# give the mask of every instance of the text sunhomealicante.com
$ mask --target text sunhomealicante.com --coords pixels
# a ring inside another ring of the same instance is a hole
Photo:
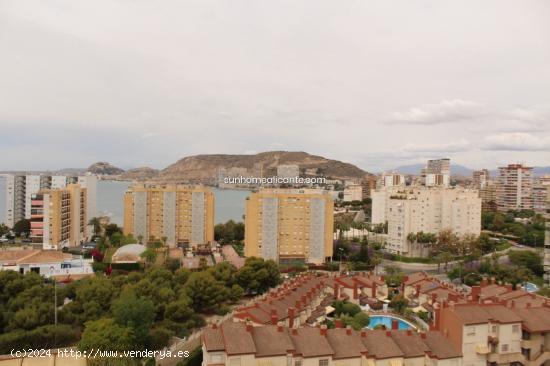
[[[284,184],[307,184],[311,185],[318,184],[325,184],[325,177],[281,177],[277,176],[267,177],[248,177],[240,176],[238,177],[224,177],[223,182],[226,184],[238,184],[261,185]]]

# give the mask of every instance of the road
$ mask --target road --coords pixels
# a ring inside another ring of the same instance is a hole
[[[408,263],[397,261],[383,260],[378,270],[381,274],[383,271],[383,267],[389,265],[396,266],[400,268],[405,272],[409,273],[421,271],[431,272],[433,271],[437,271],[439,265],[430,263],[431,264],[421,263]],[[514,244],[512,247],[504,250],[492,253],[485,254],[483,257],[490,257],[495,254],[501,255],[498,260],[500,264],[508,263],[508,257],[507,253],[511,250],[522,250],[537,251],[541,248],[535,248]],[[452,261],[448,263],[447,269],[449,270],[457,265],[463,261]],[[443,269],[445,265],[444,263],[439,267]]]

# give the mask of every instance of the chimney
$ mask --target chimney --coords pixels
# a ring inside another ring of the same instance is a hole
[[[497,278],[493,277],[491,279],[491,284],[496,284],[496,279]]]
[[[295,311],[294,308],[290,307],[287,309],[288,319],[288,326],[291,328],[293,328],[295,315]]]
[[[488,285],[488,281],[487,277],[483,277],[480,285],[482,286],[480,287],[484,287]]]
[[[432,304],[436,302],[437,300],[437,294],[435,293],[433,293],[431,294]]]
[[[529,301],[526,305],[526,308],[529,308],[527,309],[531,308],[531,304]]]
[[[339,297],[339,285],[336,281],[334,284],[334,296],[337,301]]]
[[[473,302],[478,303],[479,303],[480,298],[481,288],[480,286],[473,286],[471,290],[472,300]],[[486,280],[485,278],[484,280]],[[483,281],[482,282],[483,284]]]
[[[360,334],[362,338],[365,338],[367,334],[366,330],[361,330],[361,333]]]
[[[321,325],[320,329],[320,333],[322,336],[326,336],[327,334],[327,326],[323,324],[324,325]]]
[[[299,300],[296,300],[295,302],[295,306],[296,310],[299,310],[301,308],[301,304]]]
[[[277,325],[278,321],[278,317],[277,312],[275,309],[272,309],[271,312],[271,324],[273,325]]]
[[[352,333],[352,329],[350,325],[347,325],[346,328],[346,333],[347,335],[351,335]]]
[[[297,328],[292,328],[292,335],[297,335],[298,333],[298,332]]]
[[[515,300],[512,300],[511,303],[511,308],[515,308]]]
[[[514,291],[513,290],[513,285],[508,283],[505,285],[505,286],[508,292]]]
[[[279,332],[283,332],[283,324],[282,322],[278,322],[277,325],[277,331]]]
[[[214,320],[211,325],[212,330],[213,329],[217,329],[218,327],[217,328],[217,324]]]
[[[246,331],[251,333],[252,331],[253,326],[251,322],[249,321],[247,321],[246,324]]]
[[[391,337],[391,332],[392,331],[388,330],[387,329],[386,334],[387,337]]]
[[[433,326],[432,327],[433,329],[431,330],[440,330],[440,326],[441,310],[441,306],[437,303],[435,303],[434,306],[434,318],[432,321]]]
[[[392,319],[391,328],[393,330],[398,330],[398,324],[399,324],[397,319]]]
[[[358,285],[356,281],[354,281],[353,286],[353,297],[354,299],[358,299]]]
[[[376,282],[373,281],[372,284],[372,292],[371,296],[372,298],[376,298],[376,294],[377,286]]]
[[[407,336],[412,336],[412,330],[410,329],[409,328],[406,332]]]
[[[343,326],[342,320],[340,319],[336,319],[334,320],[335,328],[342,328]]]
[[[421,332],[420,336],[421,336],[422,339],[426,339],[427,336],[425,332]]]
[[[448,294],[448,300],[454,302],[456,302],[458,299],[458,295],[454,293],[452,293],[452,292]]]
[[[420,296],[420,294],[421,284],[416,284],[415,289],[416,287],[416,296]]]

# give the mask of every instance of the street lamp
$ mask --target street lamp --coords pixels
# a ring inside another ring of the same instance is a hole
[[[54,349],[56,346],[56,340],[57,324],[58,320],[57,311],[58,310],[57,305],[57,289],[56,280],[54,274],[54,266],[51,266],[50,269],[51,278],[53,279],[54,285],[54,322],[55,326],[54,331]]]

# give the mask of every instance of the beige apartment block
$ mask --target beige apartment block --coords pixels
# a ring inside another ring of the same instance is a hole
[[[60,249],[64,247],[72,247],[77,246],[84,242],[87,238],[87,196],[86,189],[77,184],[69,184],[65,188],[53,189],[44,189],[32,194],[31,199],[30,222],[31,220],[31,238],[33,242],[42,243],[44,249]]]
[[[532,167],[527,167],[520,164],[510,164],[505,167],[499,167],[499,174],[497,186],[497,207],[499,211],[504,212],[512,210],[528,210],[533,209],[533,199],[532,195],[533,183]]]
[[[166,240],[166,244],[173,247],[179,244],[186,244],[195,245],[208,243],[214,240],[214,194],[208,187],[197,186],[163,185],[159,186],[149,185],[135,185],[126,192],[124,198],[124,225],[123,230],[125,235],[132,234],[136,239],[141,238],[143,242],[159,240],[158,241]]]
[[[416,256],[424,255],[416,252],[407,239],[408,234],[422,232],[436,234],[445,229],[449,229],[458,235],[472,234],[479,235],[481,230],[481,200],[478,195],[478,191],[455,187],[451,188],[445,187],[432,187],[414,186],[416,187],[387,188],[373,195],[372,218],[373,224],[388,222],[388,237],[386,248],[389,252],[403,255]]]
[[[278,261],[298,259],[311,263],[322,263],[332,256],[333,214],[333,201],[328,192],[322,190],[306,189],[263,189],[252,193],[247,199],[245,212],[245,257],[255,256]]]

